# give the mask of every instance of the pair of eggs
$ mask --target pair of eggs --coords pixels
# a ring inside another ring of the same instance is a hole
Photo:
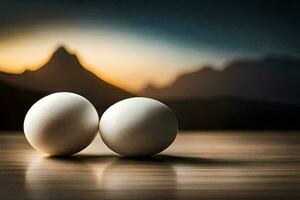
[[[92,104],[85,98],[79,95],[68,92],[61,92],[51,94],[39,100],[30,108],[25,117],[24,124],[24,130],[25,136],[30,144],[36,149],[49,155],[55,156],[72,155],[86,148],[93,140],[99,131],[103,141],[112,151],[125,156],[150,156],[159,153],[168,147],[174,140],[176,136],[178,127],[176,116],[166,105],[154,99],[139,97],[130,98],[117,102],[106,110],[99,121],[98,113]]]

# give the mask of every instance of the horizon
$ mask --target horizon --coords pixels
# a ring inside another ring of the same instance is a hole
[[[99,68],[86,64],[90,61],[86,61],[80,54],[80,50],[70,48],[69,46],[64,43],[59,43],[51,50],[45,58],[38,62],[38,64],[29,66],[25,66],[22,68],[18,68],[4,67],[0,65],[0,72],[11,74],[21,74],[27,71],[35,71],[44,67],[44,65],[50,61],[55,52],[56,52],[61,48],[65,49],[69,55],[75,55],[82,67],[95,75],[99,78],[111,84],[126,90],[134,93],[142,91],[145,88],[149,86],[159,89],[168,86],[174,82],[179,76],[196,72],[204,69],[209,68],[216,71],[224,71],[229,63],[241,60],[251,60],[255,61],[270,57],[282,57],[286,58],[287,57],[295,59],[299,59],[299,57],[297,56],[286,54],[270,54],[255,56],[246,56],[234,57],[225,61],[218,65],[210,63],[206,63],[195,65],[190,69],[183,70],[175,74],[167,80],[159,84],[154,81],[145,81],[135,85],[128,85],[128,78],[120,79],[115,79],[105,75]]]
[[[52,1],[42,2],[31,0],[24,2],[12,0],[0,7],[0,71],[19,73],[26,69],[34,70],[47,61],[57,46],[62,43],[71,51],[79,55],[80,61],[97,75],[112,83],[136,92],[149,83],[161,87],[171,82],[180,74],[197,70],[208,64],[214,66],[216,70],[222,69],[226,63],[237,58],[246,57],[259,57],[272,54],[299,56],[300,43],[298,38],[300,34],[299,23],[300,16],[298,10],[300,4],[295,1],[275,1],[271,4],[263,1],[234,1],[230,3],[215,1],[175,1],[139,1],[135,0],[123,2],[118,0],[106,1],[91,1],[87,2],[75,1]]]
[[[34,71],[38,69],[48,62],[52,55],[60,46],[64,46],[69,52],[76,54],[81,64],[87,69],[99,77],[111,83],[131,91],[138,91],[150,83],[159,87],[162,87],[172,82],[179,74],[197,70],[203,66],[210,65],[218,69],[222,69],[222,66],[228,61],[235,58],[227,59],[223,58],[218,61],[203,61],[207,59],[202,59],[202,56],[192,61],[187,58],[180,62],[178,69],[174,70],[171,63],[165,65],[158,62],[159,60],[148,63],[143,63],[143,61],[139,59],[135,61],[133,57],[129,63],[124,63],[122,59],[123,56],[119,56],[118,59],[113,58],[99,59],[97,54],[86,49],[73,48],[72,45],[69,45],[65,42],[58,42],[50,47],[39,50],[38,48],[27,51],[19,46],[17,47],[19,51],[16,56],[12,53],[7,55],[2,51],[0,46],[0,71],[15,74],[19,74],[27,70]],[[28,54],[33,55],[38,58],[30,58]],[[21,59],[25,57],[25,62]],[[165,66],[165,71],[161,66]],[[162,74],[166,74],[166,76],[161,76]],[[129,81],[135,79],[135,81],[131,82]],[[22,51],[26,51],[23,55]],[[20,59],[15,59],[17,57]],[[162,71],[157,71],[159,69]],[[158,73],[160,77],[158,78]],[[204,54],[203,58],[205,58]]]

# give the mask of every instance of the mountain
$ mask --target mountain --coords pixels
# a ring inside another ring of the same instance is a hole
[[[134,95],[104,81],[83,67],[80,63],[76,55],[69,53],[64,47],[60,47],[54,53],[47,63],[39,69],[35,71],[26,71],[21,74],[11,74],[0,72],[0,108],[1,112],[0,119],[0,130],[22,130],[22,126],[25,115],[31,105],[44,96],[53,92],[65,91],[74,92],[82,95],[89,99],[96,107],[99,113],[100,114],[112,104],[125,98],[133,96]]]
[[[146,95],[161,99],[177,114],[180,129],[300,129],[300,107],[275,101],[290,102],[298,102],[299,96],[299,60],[286,57],[270,57],[257,61],[240,60],[233,62],[223,71],[215,71],[210,66],[196,72],[182,75],[172,84],[162,89],[157,89],[150,86],[142,92]],[[81,65],[76,55],[70,53],[63,47],[59,47],[46,64],[36,71],[26,71],[19,75],[0,72],[0,130],[22,130],[23,119],[27,111],[37,100],[50,93],[60,91],[69,91],[78,93],[86,97],[94,103],[100,115],[115,102],[133,95],[100,79]]]
[[[168,100],[192,99],[196,99],[204,97],[217,96],[232,96],[255,100],[282,103],[287,104],[300,105],[300,59],[288,56],[268,56],[263,58],[255,60],[247,59],[242,59],[236,60],[226,65],[223,71],[216,71],[210,66],[204,67],[197,71],[180,75],[174,82],[167,86],[162,88],[156,88],[151,85],[149,85],[142,90],[139,94],[145,96]]]
[[[80,94],[86,97],[96,105],[105,105],[113,103],[125,98],[133,96],[132,94],[108,83],[102,80],[91,72],[85,69],[78,60],[77,56],[68,52],[64,47],[59,47],[53,54],[49,61],[42,67],[35,71],[26,71],[21,74],[16,74],[0,73],[0,82],[7,84],[20,89],[49,93],[61,91],[68,91]]]

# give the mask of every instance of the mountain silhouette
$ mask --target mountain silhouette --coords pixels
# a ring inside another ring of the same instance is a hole
[[[257,60],[244,59],[236,60],[226,65],[224,70],[220,71],[216,71],[210,66],[206,66],[197,71],[180,75],[174,82],[167,86],[162,88],[157,88],[149,85],[140,92],[140,95],[169,100],[193,99],[214,96],[231,96],[244,98],[253,100],[274,102],[287,104],[300,105],[300,60],[296,58],[288,56],[268,56]]]
[[[180,75],[173,84],[161,89],[148,86],[141,94],[160,99],[170,107],[177,115],[180,129],[300,129],[300,106],[286,105],[286,102],[297,103],[299,98],[299,60],[286,57],[269,57],[258,61],[238,60],[229,64],[224,71],[216,71],[208,66],[196,72]],[[22,130],[23,120],[28,109],[38,100],[44,96],[53,92],[68,91],[80,94],[91,100],[96,107],[100,115],[112,104],[123,99],[134,95],[104,81],[83,67],[75,54],[69,53],[64,47],[60,47],[53,54],[47,63],[36,71],[26,71],[21,74],[11,74],[0,72],[0,108],[1,112],[0,119],[0,130]]]
[[[110,84],[104,81],[91,72],[84,68],[79,61],[76,55],[70,53],[61,45],[53,54],[47,63],[36,71],[26,71],[21,74],[16,74],[0,73],[0,81],[18,88],[27,90],[47,92],[49,93],[63,91],[75,92],[84,96],[90,100],[96,105],[110,104],[131,96],[133,96],[133,94]]]
[[[21,74],[12,74],[0,72],[0,108],[1,112],[0,119],[0,130],[22,130],[22,126],[25,115],[29,108],[39,99],[46,95],[54,92],[65,91],[74,92],[82,95],[91,101],[96,107],[99,113],[100,114],[111,105],[115,102],[134,95],[102,80],[91,72],[85,69],[80,63],[76,55],[70,53],[63,47],[59,47],[53,54],[47,63],[36,71],[25,71]]]

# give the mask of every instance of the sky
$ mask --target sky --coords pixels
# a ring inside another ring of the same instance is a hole
[[[266,1],[262,0],[244,1],[231,0],[225,1],[189,1],[145,0],[141,1],[135,0],[80,1],[76,0],[63,1],[55,0],[33,1],[2,0],[0,10],[0,70],[13,73],[21,73],[26,69],[35,70],[43,64],[57,47],[63,44],[71,51],[79,55],[81,61],[88,69],[109,82],[136,92],[150,82],[159,87],[169,83],[178,75],[184,72],[196,70],[207,64],[213,65],[217,69],[222,69],[225,63],[237,58],[262,56],[272,54],[286,54],[300,56],[300,5],[299,1]]]

